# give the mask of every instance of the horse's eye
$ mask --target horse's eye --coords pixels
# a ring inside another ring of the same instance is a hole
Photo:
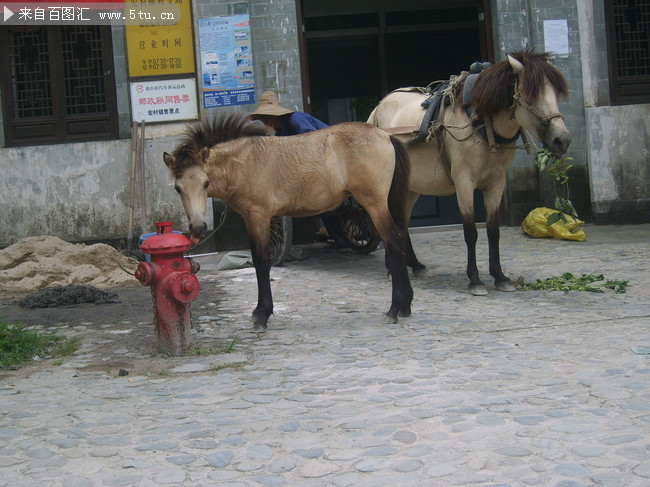
[[[207,189],[209,185],[209,181],[205,181],[204,185],[204,189]]]
[[[179,186],[176,185],[174,188],[177,193],[180,194],[181,194],[181,190]]]

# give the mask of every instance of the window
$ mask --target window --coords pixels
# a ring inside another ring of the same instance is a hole
[[[610,87],[612,104],[618,105],[650,102],[650,0],[607,0],[606,5],[606,16],[608,36]]]
[[[110,27],[73,25],[60,27],[7,27],[0,29],[0,59],[6,146],[18,146],[57,143],[118,138]]]

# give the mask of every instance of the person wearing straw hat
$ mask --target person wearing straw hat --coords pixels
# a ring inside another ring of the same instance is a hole
[[[316,130],[327,127],[327,124],[306,113],[291,110],[281,105],[277,94],[272,91],[266,91],[260,96],[258,105],[254,111],[249,114],[250,119],[259,120],[266,125],[274,129],[276,135],[281,136],[296,135]]]
[[[277,136],[285,136],[296,135],[313,131],[327,127],[325,123],[307,113],[294,111],[281,105],[278,96],[275,92],[269,90],[262,93],[259,98],[259,102],[255,110],[248,115],[250,119],[262,121],[265,125],[274,129]],[[319,241],[327,237],[327,231],[321,221],[319,227],[316,231],[316,237]],[[289,254],[295,258],[294,249],[291,248]]]

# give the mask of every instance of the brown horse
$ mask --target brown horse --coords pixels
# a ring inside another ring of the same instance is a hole
[[[337,206],[351,195],[365,208],[385,244],[393,275],[391,307],[386,315],[393,324],[399,315],[408,317],[413,294],[408,275],[405,256],[407,225],[405,204],[410,168],[407,154],[401,142],[384,131],[369,124],[355,122],[342,124],[309,133],[287,137],[270,137],[269,131],[262,123],[249,120],[243,113],[234,113],[209,121],[202,121],[188,127],[185,137],[171,154],[164,153],[164,160],[175,179],[175,188],[180,196],[190,223],[191,240],[196,241],[206,232],[205,211],[207,197],[216,197],[224,200],[243,217],[250,239],[258,286],[258,303],[252,314],[254,332],[264,332],[273,309],[270,281],[270,257],[269,242],[271,218],[275,216],[301,217],[320,214]]]
[[[467,105],[463,100],[463,87],[467,74],[452,78],[445,94],[437,121],[431,127],[426,141],[407,144],[412,168],[409,187],[408,216],[420,194],[435,195],[448,195],[456,193],[461,214],[468,257],[467,271],[470,292],[475,295],[488,294],[477,270],[475,249],[478,236],[474,216],[474,190],[479,189],[484,194],[489,252],[489,270],[495,281],[496,290],[513,291],[515,287],[502,271],[499,252],[499,229],[498,212],[504,189],[507,170],[513,160],[517,139],[522,128],[532,133],[547,148],[560,156],[567,151],[571,138],[558,107],[558,100],[568,94],[567,82],[563,75],[549,63],[549,54],[543,53],[519,52],[482,71],[475,79],[470,104],[474,114],[468,116]],[[388,130],[398,127],[420,127],[425,112],[420,104],[429,96],[420,90],[400,89],[386,96],[370,115],[368,122]],[[415,275],[426,276],[426,267],[417,260],[409,238],[407,260]],[[479,131],[481,123],[490,131],[483,135]],[[409,140],[413,134],[398,136],[403,140]]]

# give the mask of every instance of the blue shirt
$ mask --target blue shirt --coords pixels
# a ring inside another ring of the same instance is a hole
[[[304,112],[292,112],[292,113],[282,116],[282,127],[277,131],[276,135],[281,136],[295,135],[313,131],[327,127],[327,124]]]

